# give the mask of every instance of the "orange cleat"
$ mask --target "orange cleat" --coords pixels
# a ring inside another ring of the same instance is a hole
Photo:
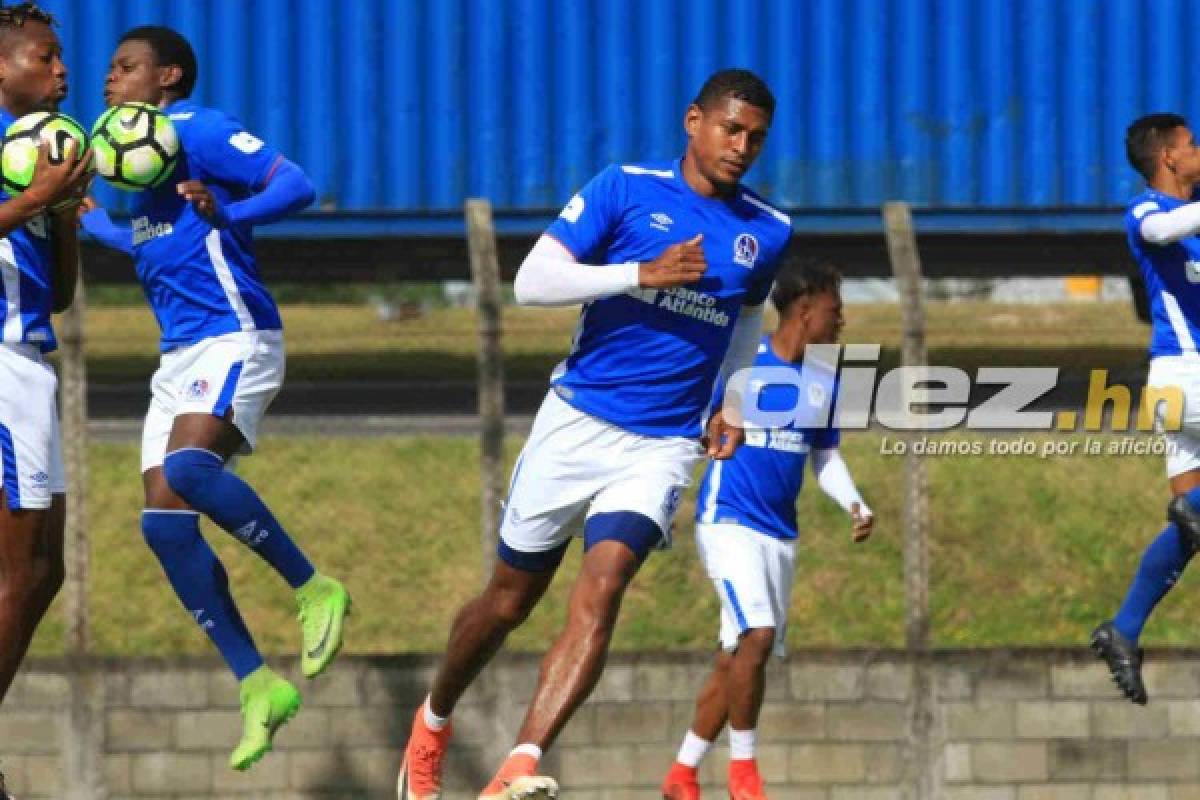
[[[440,800],[442,791],[442,778],[443,762],[451,735],[451,726],[449,722],[441,731],[433,731],[425,724],[422,705],[416,713],[397,781],[397,800]]]
[[[751,758],[744,760],[731,760],[729,765],[728,778],[729,793],[731,800],[766,800],[764,783],[759,773],[756,760]]]
[[[478,796],[478,800],[555,800],[558,796],[558,786],[556,781],[550,777],[537,775],[538,761],[529,755],[524,753],[517,753],[509,756],[501,766],[493,779]]]
[[[686,766],[676,761],[672,765],[665,778],[662,788],[662,796],[664,800],[699,800],[700,794],[696,768]]]

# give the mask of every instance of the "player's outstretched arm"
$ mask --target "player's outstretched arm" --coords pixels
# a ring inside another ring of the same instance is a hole
[[[177,187],[177,192],[194,205],[197,212],[218,229],[236,225],[260,225],[278,221],[311,205],[315,198],[315,188],[304,172],[296,165],[280,156],[265,183],[259,191],[248,198],[223,206],[203,182],[193,180],[181,182]]]
[[[855,542],[865,541],[872,533],[874,522],[874,515],[861,496],[837,447],[812,450],[812,461],[813,469],[821,489],[852,516],[852,537]]]
[[[77,209],[75,205],[50,211],[50,223],[52,247],[52,308],[55,313],[60,313],[69,308],[74,299],[79,275],[80,257],[77,229]]]
[[[106,210],[89,197],[84,199],[79,209],[78,223],[87,235],[106,247],[120,251],[133,256],[133,235],[131,226],[118,225],[112,221]]]
[[[1200,233],[1200,202],[1188,203],[1170,211],[1155,211],[1144,216],[1139,224],[1139,232],[1144,240],[1154,245],[1166,245]]]

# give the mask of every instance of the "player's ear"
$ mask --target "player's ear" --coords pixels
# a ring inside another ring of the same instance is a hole
[[[684,124],[685,131],[689,137],[694,136],[698,133],[701,119],[703,115],[703,110],[697,104],[690,104],[685,113]]]
[[[177,65],[168,65],[159,68],[159,89],[170,89],[179,83],[183,77],[183,71],[181,67]]]

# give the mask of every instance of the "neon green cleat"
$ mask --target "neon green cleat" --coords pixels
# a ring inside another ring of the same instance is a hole
[[[304,677],[311,679],[320,674],[340,651],[343,641],[343,626],[345,617],[351,613],[352,603],[349,594],[341,583],[318,573],[297,590],[298,614],[301,625],[303,639],[301,664]]]
[[[240,687],[240,700],[243,719],[243,736],[230,758],[230,765],[233,769],[241,771],[247,770],[272,748],[272,737],[279,728],[295,716],[301,705],[301,696],[294,686],[264,666],[242,680]]]

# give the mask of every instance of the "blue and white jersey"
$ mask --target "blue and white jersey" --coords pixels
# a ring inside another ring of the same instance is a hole
[[[546,233],[560,242],[582,263],[609,264],[652,261],[668,247],[702,234],[708,270],[697,284],[673,289],[642,289],[593,301],[584,305],[571,354],[556,370],[552,383],[561,398],[578,409],[627,430],[645,435],[698,437],[719,367],[728,347],[733,327],[743,305],[758,305],[765,301],[791,233],[789,218],[741,186],[730,200],[701,197],[684,181],[678,161],[607,167],[573,197]]]
[[[51,323],[53,300],[50,223],[46,215],[40,214],[0,240],[0,309],[4,310],[0,322],[0,341],[9,344],[31,344],[46,352],[54,350],[57,344]],[[0,131],[4,130],[17,119],[5,109],[0,108]],[[0,188],[0,202],[7,201],[11,197]]]
[[[131,209],[134,256],[138,277],[162,331],[160,348],[163,352],[230,332],[282,329],[278,308],[260,279],[254,255],[251,225],[232,225],[222,230],[215,229],[175,190],[178,182],[196,179],[208,186],[222,206],[241,200],[262,189],[282,156],[250,133],[235,118],[185,99],[164,108],[174,125],[181,143],[180,159],[174,173],[158,187],[135,194]]]
[[[1200,339],[1200,237],[1192,236],[1167,245],[1155,245],[1144,240],[1139,231],[1141,222],[1149,215],[1170,211],[1183,205],[1185,202],[1148,188],[1131,200],[1124,218],[1131,252],[1138,264],[1146,287],[1152,318],[1150,357],[1188,355],[1197,354],[1197,343]]]
[[[796,502],[802,486],[806,461],[811,450],[836,448],[840,440],[840,432],[829,424],[836,390],[835,371],[822,364],[794,364],[779,358],[772,350],[769,335],[762,340],[752,371],[760,378],[752,377],[742,405],[747,422],[744,442],[729,459],[710,461],[698,494],[696,521],[706,523],[733,523],[778,539],[790,540],[798,537]],[[793,412],[790,423],[767,429],[753,425],[755,408],[770,412]],[[792,370],[788,381],[780,381],[776,370]]]

